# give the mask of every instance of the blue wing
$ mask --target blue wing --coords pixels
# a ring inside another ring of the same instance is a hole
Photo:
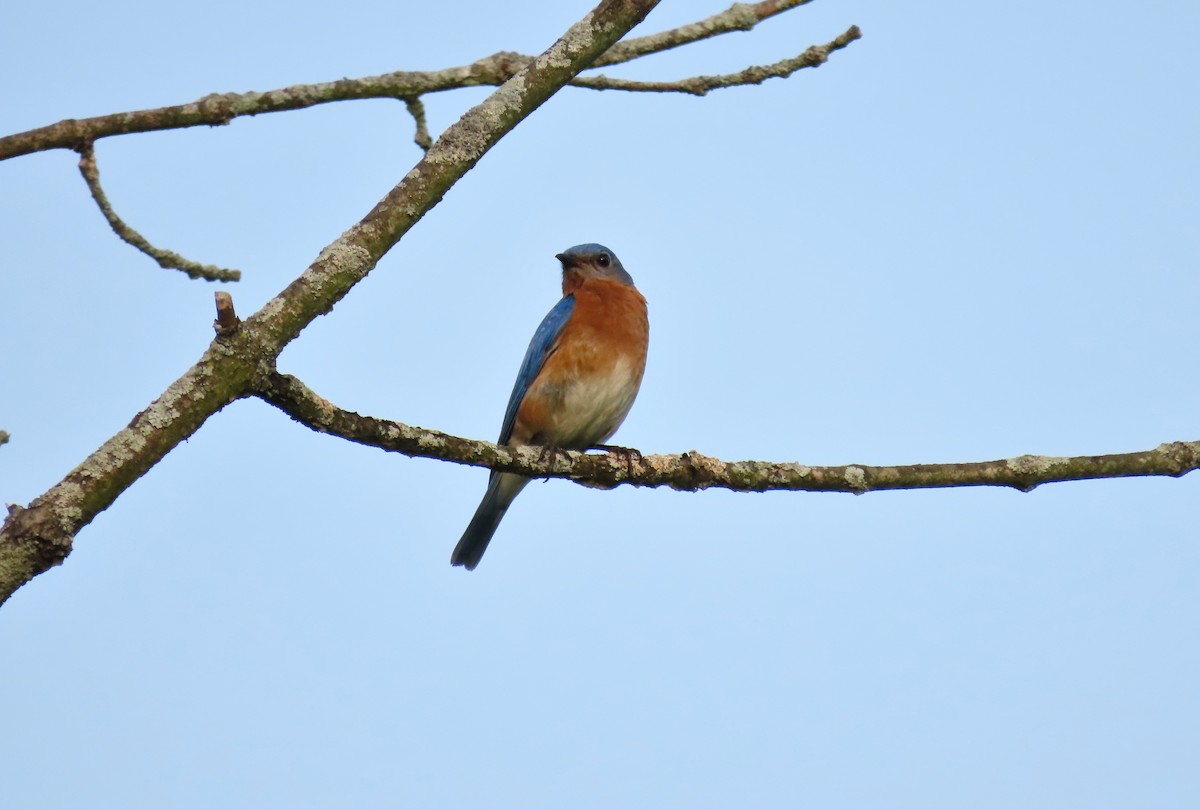
[[[574,295],[567,295],[557,303],[545,317],[534,334],[523,360],[507,407],[498,443],[505,444],[511,437],[517,411],[522,400],[550,354],[560,332],[571,317],[575,304]]]

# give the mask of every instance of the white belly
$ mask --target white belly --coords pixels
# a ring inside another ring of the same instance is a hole
[[[637,394],[640,379],[632,365],[624,360],[619,360],[608,374],[601,376],[589,376],[565,386],[562,392],[562,405],[556,411],[551,440],[557,446],[572,449],[582,449],[605,441],[615,432],[627,415]]]

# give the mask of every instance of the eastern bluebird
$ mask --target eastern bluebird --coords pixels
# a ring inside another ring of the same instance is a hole
[[[646,302],[616,256],[601,244],[581,244],[556,255],[563,269],[563,297],[543,319],[527,348],[507,408],[497,444],[510,446],[539,445],[554,448],[585,450],[610,438],[626,417],[639,390],[646,362],[649,332]],[[452,554],[451,563],[472,570],[477,566],[509,505],[531,479],[517,474],[492,472],[485,495]]]

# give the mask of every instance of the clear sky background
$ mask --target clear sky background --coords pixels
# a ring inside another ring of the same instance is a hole
[[[591,490],[557,480],[527,487],[475,573],[450,568],[448,557],[485,487],[486,471],[383,453],[312,433],[254,400],[222,411],[83,531],[67,564],[27,584],[0,611],[0,783],[9,808],[448,807],[1194,808],[1200,805],[1199,476],[1051,485],[1030,493],[984,489],[850,495]],[[825,464],[977,461],[1024,454],[1102,454],[1200,438],[1200,103],[1200,6],[1192,2],[922,3],[820,1],[741,33],[609,72],[662,80],[774,61],[860,24],[865,36],[817,71],[699,98],[565,90],[510,135],[346,299],[284,352],[280,366],[345,408],[467,436],[494,439],[523,349],[559,293],[558,250],[596,240],[618,253],[651,304],[651,354],[642,394],[615,441],[644,450]],[[498,50],[543,51],[591,2],[308,4],[12,3],[0,28],[0,132],[236,91],[465,63]],[[0,499],[24,504],[53,484],[193,364],[212,338],[213,286],[158,267],[111,235],[77,174],[75,154],[60,151],[0,162],[0,427],[13,435],[0,452]],[[102,175],[117,210],[156,244],[246,273],[231,289],[240,314],[254,312],[375,203],[419,157],[402,103],[372,100],[239,120],[226,127],[111,138],[96,147]],[[436,131],[491,91],[475,88],[425,98]],[[639,34],[706,16],[726,3],[666,1]]]

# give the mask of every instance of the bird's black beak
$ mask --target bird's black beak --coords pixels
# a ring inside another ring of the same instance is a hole
[[[577,258],[564,253],[559,253],[554,257],[559,260],[565,270],[579,265]]]

